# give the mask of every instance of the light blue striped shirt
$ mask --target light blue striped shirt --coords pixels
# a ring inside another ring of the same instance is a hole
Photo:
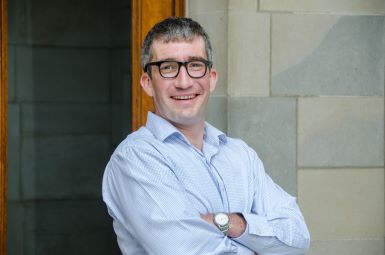
[[[241,140],[230,138],[206,122],[203,150],[201,151],[192,146],[185,136],[168,122],[155,114],[149,113],[146,126],[131,134],[117,147],[106,168],[103,180],[103,197],[113,221],[113,226],[117,236],[119,247],[124,255],[142,254],[167,255],[177,255],[256,254],[262,255],[285,254],[305,254],[309,246],[310,237],[302,215],[294,198],[281,189],[265,172],[263,165],[256,153]],[[243,235],[233,239],[225,236],[214,226],[201,219],[200,215],[216,212],[241,212],[246,220],[247,228]]]

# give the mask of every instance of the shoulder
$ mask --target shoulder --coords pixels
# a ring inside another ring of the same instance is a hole
[[[248,146],[246,142],[239,138],[228,137],[227,135],[227,141],[228,145],[234,147],[238,147],[247,148]]]
[[[131,176],[157,172],[161,172],[164,169],[168,169],[171,164],[166,154],[163,142],[154,137],[152,133],[144,127],[127,136],[118,146],[112,154],[107,165],[105,170],[106,174],[117,174]]]
[[[224,147],[225,149],[226,150],[235,155],[238,155],[239,159],[243,161],[248,163],[251,167],[259,166],[263,164],[257,153],[255,149],[248,145],[244,140],[237,138],[235,138],[227,137],[227,141]]]
[[[244,153],[248,154],[251,153],[255,153],[255,152],[246,142],[241,139],[237,138],[227,137],[225,147],[231,150],[237,151],[237,153]]]
[[[149,130],[143,127],[138,130],[132,133],[125,138],[116,148],[112,154],[107,165],[106,169],[113,168],[117,168],[122,169],[133,168],[137,169],[139,166],[149,164],[155,165],[158,164],[170,164],[167,154],[167,150],[164,143],[156,138]]]
[[[130,134],[118,145],[113,154],[113,156],[117,154],[125,154],[130,152],[131,151],[151,151],[156,150],[156,149],[162,142],[155,138],[153,134],[146,128],[145,127],[141,127],[140,129]]]

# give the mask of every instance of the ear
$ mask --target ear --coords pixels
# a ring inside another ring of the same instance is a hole
[[[213,92],[215,89],[218,79],[218,74],[215,68],[211,68],[209,75],[210,77],[210,92]]]
[[[154,95],[153,90],[152,84],[152,80],[148,74],[149,73],[143,73],[140,79],[140,83],[143,89],[146,93],[147,95],[152,97]]]

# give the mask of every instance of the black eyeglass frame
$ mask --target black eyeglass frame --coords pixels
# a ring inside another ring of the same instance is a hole
[[[204,59],[194,59],[196,60],[192,60],[184,62],[173,60],[167,60],[152,62],[147,63],[144,68],[144,72],[148,72],[148,67],[151,66],[157,66],[159,71],[159,74],[164,78],[176,78],[179,74],[181,66],[184,66],[188,74],[191,78],[201,78],[206,75],[207,71],[207,69],[211,69],[213,64],[212,62]],[[175,76],[169,77],[164,77],[160,71],[160,67],[163,63],[167,63],[168,62],[173,62],[178,64],[178,70]],[[205,71],[202,76],[196,77],[192,76],[189,72],[187,66],[187,65],[192,62],[201,62],[205,64]]]

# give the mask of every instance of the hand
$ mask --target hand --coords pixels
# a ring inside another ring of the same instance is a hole
[[[228,213],[230,220],[230,226],[228,232],[228,236],[232,238],[236,238],[242,235],[244,232],[246,228],[246,221],[242,215],[243,214],[237,213],[230,213],[229,215]],[[210,224],[214,225],[216,227],[213,221],[213,214],[204,214],[206,215],[201,215],[201,218]]]

